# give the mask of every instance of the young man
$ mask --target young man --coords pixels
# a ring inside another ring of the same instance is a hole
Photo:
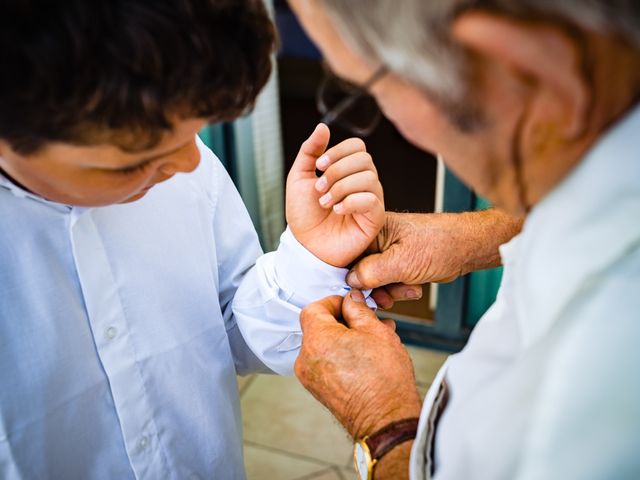
[[[260,1],[158,0],[69,1],[65,2],[5,2],[0,8],[0,396],[0,479],[243,478],[241,426],[235,375],[258,371],[290,374],[301,341],[299,307],[334,292],[346,292],[345,269],[373,240],[385,219],[382,192],[373,164],[360,141],[353,138],[326,151],[329,131],[320,125],[303,145],[288,180],[287,217],[290,225],[277,251],[263,256],[253,227],[238,194],[218,160],[195,136],[207,121],[232,119],[249,107],[270,74],[270,57],[275,43],[272,25]],[[315,177],[316,160],[326,172],[321,181]]]

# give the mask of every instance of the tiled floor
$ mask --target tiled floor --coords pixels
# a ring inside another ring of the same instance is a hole
[[[244,425],[245,447],[245,460],[248,480],[349,480],[355,477],[352,465],[352,444],[347,435],[324,407],[302,388],[295,378],[264,375],[255,375],[239,379]],[[408,347],[414,363],[419,390],[424,395],[446,355],[428,350]]]

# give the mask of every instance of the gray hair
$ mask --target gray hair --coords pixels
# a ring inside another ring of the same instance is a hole
[[[546,18],[589,29],[618,34],[640,48],[640,1],[634,0],[321,0],[347,42],[359,53],[371,62],[384,65],[432,94],[435,100],[461,110],[460,101],[465,92],[463,55],[450,38],[449,27],[452,20],[460,13],[470,8],[486,9],[519,17]]]

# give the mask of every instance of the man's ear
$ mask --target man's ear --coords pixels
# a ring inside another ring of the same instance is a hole
[[[561,108],[565,127],[562,134],[568,141],[581,135],[586,128],[591,99],[591,91],[583,70],[581,55],[573,39],[562,30],[551,25],[524,21],[483,11],[469,11],[459,16],[454,22],[452,30],[454,38],[464,47],[472,52],[504,65],[533,84],[536,89],[545,93],[546,102],[552,99],[555,104],[553,109]]]

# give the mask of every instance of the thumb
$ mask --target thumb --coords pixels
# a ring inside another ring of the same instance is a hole
[[[402,258],[398,258],[395,246],[391,246],[387,251],[366,256],[362,259],[351,269],[346,278],[347,283],[353,288],[360,289],[370,289],[395,283],[401,283],[407,279],[402,279],[403,275],[402,266],[404,263]]]
[[[345,296],[342,305],[342,314],[344,321],[349,328],[356,329],[368,329],[379,324],[379,321],[373,310],[366,304],[364,296],[360,290],[353,290]]]
[[[337,325],[340,316],[343,299],[339,296],[330,296],[310,304],[301,311],[300,318],[301,327],[303,334],[308,331],[320,326]]]
[[[330,138],[330,131],[327,125],[320,123],[316,127],[309,138],[303,143],[290,172],[300,173],[311,172],[315,175],[316,163],[317,159],[326,151]]]

